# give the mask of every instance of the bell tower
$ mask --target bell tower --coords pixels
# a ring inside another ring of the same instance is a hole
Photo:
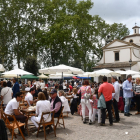
[[[139,29],[140,27],[136,25],[136,22],[135,25],[132,29],[133,29],[134,34],[139,34]]]

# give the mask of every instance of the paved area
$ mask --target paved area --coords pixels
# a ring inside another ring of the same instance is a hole
[[[92,140],[90,139],[97,140],[140,140],[140,115],[135,115],[134,116],[135,112],[134,111],[130,112],[134,115],[129,117],[125,117],[121,112],[120,115],[121,119],[120,123],[114,124],[113,126],[109,126],[108,118],[106,121],[106,126],[98,126],[98,125],[97,121],[94,125],[83,124],[80,116],[76,115],[69,115],[68,119],[66,116],[65,121],[65,123],[66,129],[59,127],[58,127],[56,131],[57,137],[53,137],[55,136],[52,134],[47,135],[47,139],[50,140]],[[30,136],[26,137],[26,140],[44,140],[44,133],[42,132],[39,133],[39,137],[37,139],[36,136],[36,131],[34,134],[33,132]],[[19,135],[17,139],[18,140],[22,140],[22,139]],[[11,136],[9,134],[9,140]]]

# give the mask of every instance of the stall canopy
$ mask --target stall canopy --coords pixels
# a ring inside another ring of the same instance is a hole
[[[140,75],[133,75],[132,78],[140,78]]]
[[[8,71],[1,74],[8,75],[12,75],[13,74],[18,75],[22,75],[20,76],[25,75],[34,75],[32,73],[25,71],[21,69],[17,69],[9,71]]]
[[[127,75],[132,74],[130,75],[136,74],[134,75],[139,74],[140,74],[140,72],[135,71],[131,70],[126,70],[128,71],[116,71],[116,72],[121,74],[122,75],[126,74]]]
[[[50,74],[49,76],[49,79],[62,79],[62,73],[58,73],[54,74]],[[74,75],[72,74],[66,74],[64,73],[63,75],[66,80],[66,77],[70,77],[69,78],[71,77],[71,80]]]
[[[85,77],[87,79],[89,76],[90,78],[90,74],[91,76],[93,72],[86,72],[82,74],[79,74],[76,76],[81,77]]]
[[[95,71],[90,74],[89,73],[89,77],[94,77],[105,76],[109,77],[116,76],[122,76],[120,74],[110,70],[106,69],[100,69],[102,70]]]
[[[7,74],[0,76],[3,78],[13,78],[14,77],[19,78],[21,77],[15,74]]]
[[[71,77],[74,79],[81,79],[75,76]]]
[[[82,74],[85,72],[81,69],[80,69],[68,66],[61,64],[61,65],[50,67],[42,69],[39,70],[39,73],[49,74],[64,73],[69,73],[78,74]]]
[[[43,74],[42,74],[38,76],[40,79],[45,79],[49,78],[49,77]]]
[[[20,77],[22,78],[20,79],[38,79],[38,77],[33,75],[25,75]]]
[[[81,77],[77,76],[77,78],[82,79],[91,79],[91,77]]]

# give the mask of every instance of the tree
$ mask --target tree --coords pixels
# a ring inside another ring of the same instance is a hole
[[[27,56],[33,56],[40,64],[44,65],[44,67],[53,65],[64,64],[80,68],[86,71],[91,71],[95,63],[102,58],[102,47],[106,44],[107,36],[110,35],[110,40],[119,39],[129,34],[128,28],[124,25],[115,23],[111,25],[107,24],[101,17],[97,16],[93,16],[89,14],[89,10],[94,6],[91,0],[77,2],[77,0],[26,0],[0,0],[0,45],[1,47],[0,58],[5,67],[9,69],[13,68],[12,61],[16,59],[19,69],[21,62],[26,63],[30,63],[26,59]]]
[[[34,74],[35,75],[39,74],[38,73],[38,68],[39,70],[40,66],[37,61],[35,57],[28,56],[26,59],[26,61],[24,65],[24,70],[28,71],[29,72]]]

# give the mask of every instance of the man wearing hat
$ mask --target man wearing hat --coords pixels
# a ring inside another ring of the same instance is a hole
[[[54,117],[59,117],[59,116],[61,112],[62,107],[62,103],[60,99],[57,95],[57,91],[58,90],[54,89],[50,92],[51,96],[51,101],[50,99],[51,107],[51,111],[55,111],[55,113]]]

